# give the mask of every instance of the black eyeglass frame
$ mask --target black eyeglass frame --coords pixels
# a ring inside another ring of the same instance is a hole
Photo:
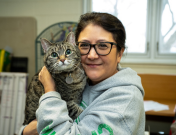
[[[91,44],[86,42],[78,42],[75,44],[79,46],[79,43],[85,43],[91,46],[90,47],[90,48],[87,54],[82,54],[80,55],[85,55],[89,54],[89,53],[91,49],[91,47],[94,47],[94,49],[98,55],[106,56],[107,55],[111,52],[112,46],[114,45],[118,46],[116,45],[119,45],[113,42],[100,42],[95,44]],[[101,43],[110,43],[111,45],[111,46],[110,50],[108,54],[99,54],[96,49],[95,46],[96,45]]]

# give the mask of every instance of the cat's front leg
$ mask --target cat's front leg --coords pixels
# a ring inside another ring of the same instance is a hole
[[[36,119],[35,113],[39,105],[39,100],[42,95],[43,93],[44,95],[44,89],[42,85],[38,79],[38,77],[39,76],[35,75],[32,80],[28,88],[27,94],[26,97],[25,114],[25,116],[24,120],[23,125],[27,125],[28,124],[35,119]]]
[[[82,112],[83,110],[79,107],[78,103],[77,105],[74,101],[68,101],[67,104],[68,109],[69,113],[69,115],[73,120],[77,118]]]

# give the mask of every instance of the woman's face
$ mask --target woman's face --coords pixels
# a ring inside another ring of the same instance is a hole
[[[82,64],[86,73],[88,77],[91,81],[93,85],[98,83],[113,75],[117,72],[117,64],[120,62],[124,49],[119,53],[117,55],[117,50],[115,45],[113,45],[111,51],[108,55],[104,56],[98,55],[94,49],[93,46],[91,49],[89,53],[89,54],[81,56]],[[101,42],[115,42],[112,34],[101,27],[97,25],[89,24],[88,27],[87,25],[83,31],[82,30],[78,38],[78,42],[86,42],[91,44],[95,44]]]

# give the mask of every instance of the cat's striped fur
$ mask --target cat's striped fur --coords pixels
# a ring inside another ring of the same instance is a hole
[[[83,69],[81,65],[81,57],[80,52],[78,48],[75,44],[75,40],[73,32],[71,32],[67,37],[67,38],[64,42],[56,43],[51,43],[45,39],[41,39],[41,43],[44,51],[45,52],[44,59],[44,64],[47,68],[51,74],[54,79],[56,86],[56,91],[60,93],[61,94],[61,98],[67,102],[68,112],[69,110],[69,116],[73,119],[77,118],[82,111],[82,110],[79,106],[80,103],[83,90],[86,83],[86,77],[84,73]],[[29,124],[32,120],[36,119],[35,114],[39,104],[39,99],[44,93],[44,89],[42,85],[38,79],[38,72],[33,78],[29,86],[27,93],[26,101],[25,114],[25,119],[23,125]],[[67,84],[65,80],[70,74],[73,79],[73,81],[71,84]],[[53,57],[53,56],[57,56],[58,57]]]

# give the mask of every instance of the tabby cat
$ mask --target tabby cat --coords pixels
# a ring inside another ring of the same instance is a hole
[[[69,115],[73,120],[78,117],[82,110],[79,106],[80,103],[83,90],[86,83],[86,76],[84,73],[81,63],[81,55],[79,50],[75,43],[75,37],[73,32],[70,32],[67,37],[65,41],[57,43],[51,43],[47,40],[45,39],[41,39],[41,44],[45,54],[44,57],[44,65],[45,65],[52,76],[55,82],[56,86],[56,91],[60,93],[61,94],[61,98],[67,102],[68,112],[69,110]],[[44,88],[40,81],[39,82],[38,77],[39,71],[38,73],[34,75],[28,89],[26,99],[25,113],[25,117],[23,125],[29,124],[32,120],[36,119],[35,113],[39,105],[39,99],[44,93]]]

